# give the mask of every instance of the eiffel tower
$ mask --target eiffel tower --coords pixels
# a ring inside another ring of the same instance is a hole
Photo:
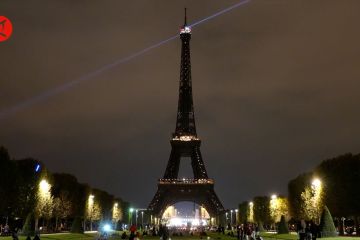
[[[201,155],[200,148],[201,141],[198,137],[196,131],[192,92],[190,53],[191,28],[187,25],[186,8],[185,11],[185,22],[180,31],[180,38],[182,43],[180,80],[177,118],[175,131],[173,137],[170,141],[172,149],[163,179],[159,179],[157,191],[148,208],[154,216],[160,218],[167,207],[182,201],[189,201],[194,202],[204,207],[211,216],[218,216],[225,211],[223,206],[216,194],[214,190],[214,180],[209,178]],[[194,178],[192,179],[178,179],[180,160],[183,157],[190,157]]]

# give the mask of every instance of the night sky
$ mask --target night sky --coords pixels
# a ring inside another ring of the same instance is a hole
[[[198,136],[202,139],[202,154],[209,176],[215,179],[215,190],[227,209],[256,195],[287,194],[287,182],[299,174],[310,170],[324,159],[348,152],[360,153],[360,93],[360,27],[360,0],[253,0],[244,5],[198,26],[192,30],[191,52],[194,101]],[[89,81],[83,82],[68,90],[0,119],[0,145],[7,147],[14,158],[34,157],[44,162],[52,172],[66,172],[76,175],[80,181],[105,190],[133,203],[137,207],[146,207],[155,193],[157,181],[164,173],[171,149],[169,139],[175,128],[178,92],[181,41],[176,39],[145,54],[105,72]],[[212,0],[180,1],[154,0],[150,1],[86,0],[29,1],[0,0],[0,14],[12,19],[14,31],[9,41],[0,42],[0,112],[80,77],[101,67],[177,34],[183,21],[183,7],[188,7],[189,23],[201,19],[238,2]],[[185,159],[180,171],[181,177],[190,177],[190,161]]]

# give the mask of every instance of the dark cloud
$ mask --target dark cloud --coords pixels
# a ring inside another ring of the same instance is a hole
[[[359,88],[360,32],[358,27],[360,2],[356,0],[340,1],[336,0],[300,1],[278,0],[254,0],[250,3],[195,28],[191,42],[194,94],[198,133],[203,140],[202,153],[210,176],[216,180],[216,191],[227,208],[258,194],[286,193],[287,181],[302,172],[309,170],[325,158],[351,151],[359,152]],[[1,120],[0,143],[6,146],[16,158],[31,156],[41,159],[53,171],[74,173],[82,181],[107,190],[142,207],[146,207],[156,190],[156,180],[163,175],[170,151],[169,137],[175,126],[180,58],[180,40],[175,40],[58,95]],[[191,20],[196,20],[236,3],[236,1],[109,1],[27,1],[1,0],[0,13],[13,20],[14,32],[9,42],[0,43],[0,109],[4,109],[69,81],[175,34],[182,23],[184,6],[188,7]]]

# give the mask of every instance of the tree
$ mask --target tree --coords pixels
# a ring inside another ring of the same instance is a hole
[[[282,215],[278,226],[278,232],[276,233],[281,234],[288,234],[289,232],[288,225],[287,223],[284,215]]]
[[[253,207],[254,221],[258,223],[259,225],[264,223],[267,224],[271,222],[270,210],[269,205],[270,200],[269,197],[265,196],[258,196],[253,198]]]
[[[249,203],[246,201],[245,201],[239,204],[239,221],[240,223],[244,223],[248,222],[248,209]]]
[[[328,206],[324,206],[321,217],[321,220],[319,228],[320,228],[321,237],[333,237],[337,236],[337,234],[336,229],[334,224],[333,219],[329,210],[327,207]]]
[[[301,195],[302,201],[303,199],[302,207],[302,211],[306,220],[314,220],[318,223],[319,223],[320,217],[321,212],[323,208],[323,191],[321,186],[315,186],[311,185],[313,186],[307,186],[304,191]]]
[[[75,219],[73,221],[71,228],[71,233],[83,233],[84,231],[83,227],[82,226],[82,221],[80,217],[75,217]]]
[[[41,218],[48,220],[52,217],[53,211],[53,197],[51,194],[51,185],[47,179],[48,179],[49,174],[45,172],[38,185],[38,189],[36,197],[35,216],[35,230],[39,229],[38,228],[38,220]]]
[[[274,223],[278,222],[281,220],[281,216],[285,216],[285,218],[289,216],[288,204],[288,200],[284,197],[279,197],[276,197],[270,200],[270,212],[271,218]]]
[[[69,199],[69,193],[66,191],[61,191],[59,197],[54,198],[53,205],[53,215],[55,218],[55,230],[59,229],[58,228],[58,220],[61,219],[65,219],[69,217],[71,213],[72,207],[71,201]]]
[[[23,218],[28,217],[29,213],[33,213],[36,205],[36,199],[38,188],[39,180],[42,175],[41,171],[36,172],[35,169],[38,164],[41,168],[45,169],[44,165],[39,161],[31,158],[27,158],[25,159],[15,161],[17,168],[18,179],[17,186],[17,197],[13,200],[16,207],[15,211],[15,215],[19,216]]]
[[[115,224],[119,221],[122,220],[123,216],[123,209],[121,207],[121,200],[117,199],[115,203],[114,204],[112,212],[112,220]]]
[[[14,199],[16,199],[18,191],[17,186],[18,186],[17,182],[18,180],[16,177],[18,176],[16,167],[15,162],[11,160],[7,149],[1,146],[0,147],[0,164],[1,168],[0,181],[0,215],[9,217],[9,216],[13,215],[13,212],[16,207],[14,204]]]
[[[90,229],[92,232],[92,225],[93,221],[97,221],[101,219],[102,217],[102,209],[99,202],[96,200],[94,195],[89,195],[89,197],[86,204],[85,219],[89,221],[90,221]]]
[[[305,173],[298,176],[294,179],[290,180],[288,184],[288,200],[289,214],[295,219],[300,220],[305,218],[305,214],[303,211],[303,199],[301,195],[304,191],[305,187],[309,184],[314,173],[310,172],[309,173]]]
[[[33,217],[34,216],[30,213],[29,212],[28,216],[27,216],[22,229],[22,235],[27,236],[29,236],[33,234],[34,233],[32,225]]]
[[[347,154],[341,155],[334,158],[323,161],[316,167],[315,171],[324,183],[324,190],[325,192],[324,201],[330,210],[331,209],[333,215],[339,218],[344,217],[354,217],[354,219],[360,216],[360,191],[354,191],[359,188],[358,184],[360,181],[360,154],[353,155],[349,153]]]

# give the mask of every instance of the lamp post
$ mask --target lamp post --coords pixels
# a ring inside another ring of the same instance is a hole
[[[136,224],[135,224],[137,228],[138,223],[137,225],[138,212],[138,209],[136,209],[135,212]]]
[[[117,225],[119,218],[119,211],[118,204],[119,203],[115,202],[113,207],[112,218],[114,224],[114,228],[115,230],[117,229]]]
[[[323,191],[322,187],[322,183],[320,179],[318,178],[314,178],[311,184],[312,190],[314,194],[313,198],[314,200],[314,202],[313,203],[317,213],[317,220],[318,225],[320,223],[320,219],[321,209],[320,210],[322,199],[322,191]]]
[[[135,209],[131,208],[129,210],[129,225],[132,225],[132,215],[134,210]],[[131,220],[131,221],[130,222],[130,220]]]
[[[143,227],[143,219],[144,211],[141,211],[142,219],[142,229]]]
[[[251,201],[249,204],[249,221],[252,222],[254,221],[254,209],[253,211],[254,207],[253,209],[254,205],[254,203]]]
[[[231,229],[233,224],[232,218],[233,220],[232,216],[233,210],[230,210],[230,221]]]
[[[270,210],[271,216],[273,220],[273,228],[276,229],[276,223],[278,220],[279,214],[278,207],[277,196],[276,194],[272,194],[271,196],[270,205]]]
[[[92,231],[92,219],[93,215],[94,199],[94,195],[90,194],[88,200],[88,211],[90,223],[90,231]]]
[[[38,231],[38,225],[39,217],[43,217],[43,220],[49,214],[46,207],[52,205],[52,201],[51,194],[50,189],[51,191],[51,186],[47,180],[46,179],[42,179],[39,183],[38,187],[37,196],[37,207],[36,205],[37,213],[35,219],[35,230]],[[7,220],[8,222],[8,217],[10,210],[10,208],[8,208],[8,213],[6,222]]]
[[[237,217],[238,213],[238,209],[235,209],[235,224],[238,224],[237,220],[238,222],[238,215]]]
[[[344,235],[345,235],[345,222],[346,218],[344,217],[341,218],[342,222],[342,232],[340,232],[340,236],[341,234]]]

